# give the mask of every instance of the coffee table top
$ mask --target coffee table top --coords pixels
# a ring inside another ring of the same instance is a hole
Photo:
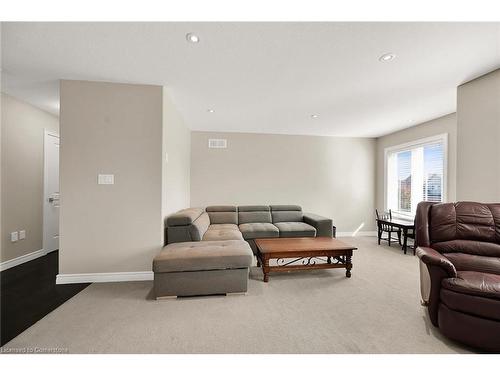
[[[280,253],[304,251],[316,251],[339,250],[356,250],[357,248],[351,245],[345,243],[335,238],[325,237],[297,237],[293,238],[268,238],[256,239],[255,242],[258,248],[261,253]]]

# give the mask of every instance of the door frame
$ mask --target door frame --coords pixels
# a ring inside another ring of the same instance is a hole
[[[42,201],[43,205],[42,216],[43,214],[42,221],[43,225],[42,226],[42,247],[46,255],[48,252],[46,248],[47,241],[45,227],[46,229],[46,207],[47,201],[48,179],[47,173],[48,161],[46,155],[48,137],[56,137],[60,140],[60,136],[58,133],[45,129],[44,130],[43,157],[43,193]]]

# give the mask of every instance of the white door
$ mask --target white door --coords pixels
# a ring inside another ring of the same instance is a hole
[[[44,194],[43,217],[43,248],[46,253],[59,249],[59,136],[45,131],[44,144]]]

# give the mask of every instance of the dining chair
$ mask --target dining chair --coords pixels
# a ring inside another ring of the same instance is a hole
[[[376,208],[375,210],[378,232],[378,244],[380,245],[381,240],[388,241],[389,247],[391,244],[391,240],[397,240],[400,246],[402,245],[401,240],[401,229],[392,227],[391,225],[386,223],[386,221],[392,221],[392,210],[384,211],[381,215]],[[397,238],[392,238],[392,233],[397,233]],[[382,235],[385,231],[387,233],[387,237],[382,237]]]
[[[413,229],[411,229],[407,230],[406,235],[406,237],[413,240],[413,244],[409,245],[407,245],[407,248],[413,250],[413,255],[417,254],[416,253],[415,240],[415,225]],[[404,245],[402,245],[402,249],[404,250]],[[415,223],[415,220],[414,221]]]

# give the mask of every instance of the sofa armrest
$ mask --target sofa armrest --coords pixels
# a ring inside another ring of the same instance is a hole
[[[446,273],[450,277],[457,277],[457,272],[455,266],[445,257],[440,253],[432,248],[426,247],[418,247],[416,251],[416,255],[428,266],[434,266],[442,268]]]
[[[416,253],[420,260],[421,289],[423,304],[427,305],[430,319],[435,326],[438,326],[438,314],[440,302],[440,293],[442,280],[446,278],[457,277],[456,267],[445,257],[434,249],[427,247],[418,247]],[[426,267],[427,272],[424,271]]]
[[[331,219],[319,215],[308,213],[303,213],[303,221],[308,224],[316,228],[317,233],[315,234],[319,237],[333,237],[333,223]]]

